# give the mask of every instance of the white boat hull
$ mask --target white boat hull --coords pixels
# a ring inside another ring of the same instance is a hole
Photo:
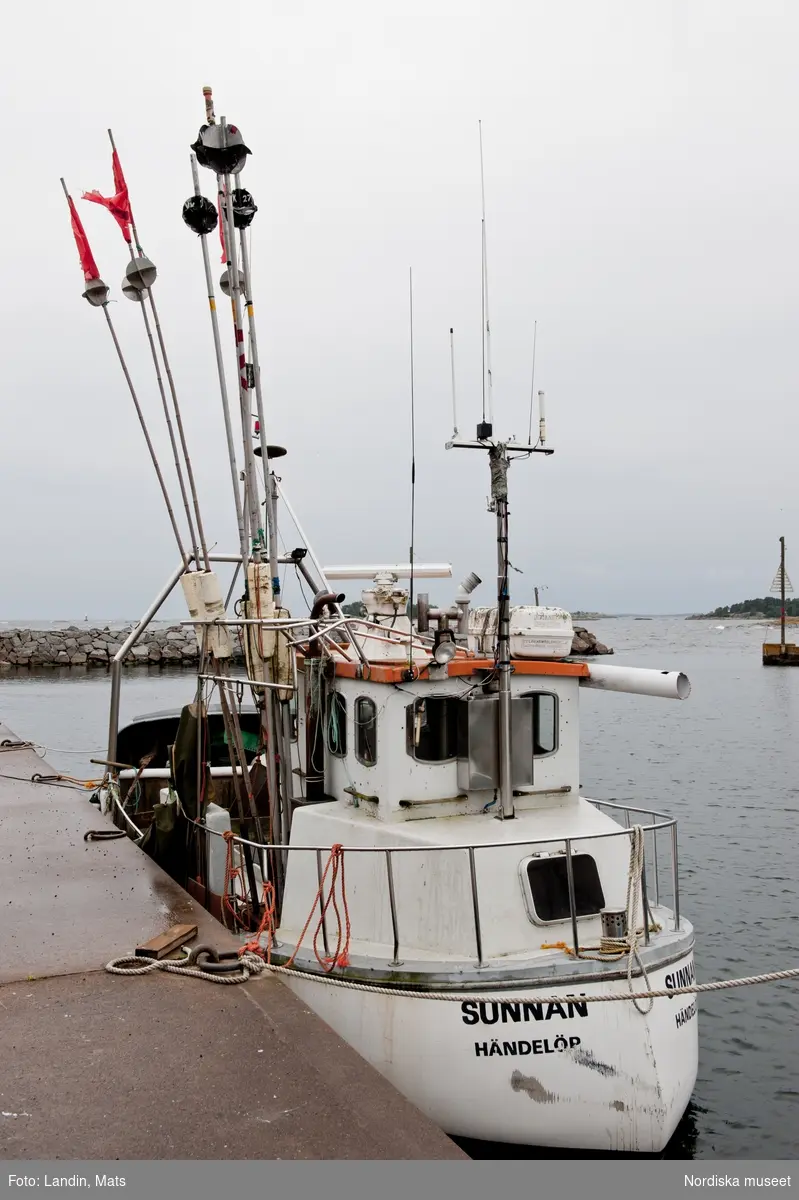
[[[464,991],[459,1002],[394,997],[283,976],[293,991],[402,1093],[450,1135],[517,1144],[623,1152],[659,1152],[666,1146],[687,1106],[695,1084],[698,1062],[698,1020],[694,996],[657,999],[650,1013],[642,1016],[631,1002],[579,1003],[580,996],[626,991],[626,980],[584,984],[570,1004],[565,989],[543,984],[522,990],[497,992],[497,1002],[477,1004]],[[693,980],[693,956],[691,952],[677,962],[649,974],[653,988],[666,987]],[[561,996],[562,1005],[539,1006],[535,996]]]

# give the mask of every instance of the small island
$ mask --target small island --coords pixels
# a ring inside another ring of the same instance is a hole
[[[719,607],[709,613],[699,613],[690,615],[685,619],[690,620],[734,619],[739,620],[779,620],[781,611],[781,603],[779,597],[773,596],[740,601],[731,605]],[[787,617],[799,617],[799,598],[786,601],[785,611]]]

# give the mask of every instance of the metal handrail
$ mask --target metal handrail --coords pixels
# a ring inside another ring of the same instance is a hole
[[[483,950],[483,940],[475,852],[479,850],[561,844],[565,846],[566,865],[569,900],[569,915],[575,959],[581,957],[580,951],[573,860],[573,843],[623,836],[632,837],[632,829],[629,825],[625,828],[567,836],[532,837],[510,841],[438,845],[341,846],[343,852],[381,854],[385,859],[391,922],[393,954],[389,965],[395,967],[401,965],[399,958],[400,935],[392,856],[396,853],[418,853],[467,851],[475,940],[478,969],[486,966]],[[660,906],[656,851],[658,830],[670,830],[675,931],[680,929],[680,916],[677,850],[677,819],[650,810],[603,801],[590,801],[598,807],[606,805],[626,812],[628,820],[630,812],[664,818],[644,826],[645,832],[652,831],[655,850],[655,871],[656,907]],[[232,842],[262,850],[313,852],[316,857],[318,881],[321,889],[322,873],[321,848],[317,846],[294,845],[282,846],[255,842],[236,836]],[[648,900],[645,861],[642,876],[642,891],[644,910],[645,942],[649,944],[651,911]],[[328,954],[328,932],[320,892],[320,906],[323,941]],[[215,836],[224,836],[220,832],[194,823]]]
[[[426,853],[435,851],[486,850],[563,843],[567,841],[584,841],[632,835],[632,829],[623,828],[604,832],[590,832],[570,836],[564,835],[547,837],[533,836],[518,840],[481,843],[464,843],[373,846],[341,846],[345,853],[384,853],[388,850],[393,853]],[[316,845],[306,845],[278,844],[255,842],[237,835],[233,840],[238,843],[258,849],[313,852],[330,848]],[[645,831],[667,829],[677,826],[677,819],[673,818],[662,822],[645,826]],[[200,826],[213,836],[224,836],[220,831]]]

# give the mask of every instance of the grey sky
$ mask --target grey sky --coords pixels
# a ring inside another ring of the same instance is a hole
[[[201,86],[213,84],[217,113],[240,125],[253,154],[244,177],[259,206],[252,241],[258,333],[273,437],[291,450],[281,474],[291,497],[324,560],[406,559],[409,533],[408,267],[413,266],[418,447],[417,555],[481,573],[483,604],[494,590],[493,518],[486,513],[487,465],[480,455],[443,450],[451,429],[448,330],[455,327],[460,425],[471,433],[480,409],[480,204],[477,120],[483,119],[496,428],[526,434],[533,322],[538,319],[537,387],[546,388],[553,456],[512,470],[513,599],[531,600],[533,584],[547,584],[546,602],[608,610],[687,611],[765,593],[776,568],[780,533],[799,577],[799,510],[793,461],[799,441],[796,368],[799,77],[795,68],[799,10],[783,3],[407,3],[173,4],[43,3],[7,13],[0,76],[6,123],[6,183],[2,191],[2,434],[0,438],[0,617],[136,616],[177,561],[168,524],[101,313],[86,306],[58,176],[64,174],[73,194],[112,187],[106,126],[113,126],[146,251],[159,266],[158,300],[193,450],[209,539],[233,550],[235,532],[199,246],[179,217],[191,187],[188,154],[203,116]],[[101,272],[113,289],[115,321],[139,389],[163,447],[157,395],[138,309],[120,296],[126,249],[110,215],[79,203]]]

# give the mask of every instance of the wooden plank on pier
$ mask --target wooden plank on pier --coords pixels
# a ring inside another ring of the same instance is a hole
[[[139,957],[160,960],[169,954],[197,936],[198,930],[197,925],[178,924],[158,935],[142,945],[136,947],[135,955]]]

